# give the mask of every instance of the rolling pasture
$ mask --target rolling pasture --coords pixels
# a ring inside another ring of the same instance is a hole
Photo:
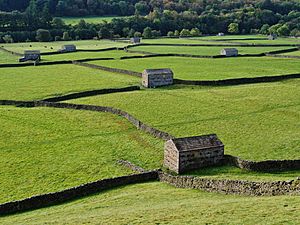
[[[107,72],[71,65],[56,65],[52,66],[27,67],[17,68],[0,68],[0,83],[4,84],[0,90],[0,99],[21,100],[38,100],[50,97],[53,97],[76,92],[98,89],[124,87],[139,84],[139,79],[134,77],[126,76],[122,76]]]
[[[0,106],[0,184],[0,203],[22,199],[35,195],[58,191],[101,179],[131,174],[135,173],[115,161],[122,159],[149,170],[163,167],[164,141],[139,130],[125,119],[109,113],[40,107],[27,108],[8,106]],[[138,91],[108,94],[65,101],[71,103],[114,107],[126,111],[148,125],[178,137],[182,137],[216,133],[225,145],[225,153],[255,161],[270,160],[299,159],[300,133],[300,79],[292,79],[279,82],[212,87],[189,85],[177,85],[152,89],[143,88]],[[34,223],[38,224],[51,223],[81,224],[88,223],[119,224],[143,224],[151,222],[165,224],[199,224],[203,222],[217,224],[280,224],[298,222],[300,206],[299,196],[256,197],[237,196],[203,192],[198,190],[178,189],[159,182],[150,182],[112,189],[95,195],[59,205],[0,218],[0,223],[11,224]],[[121,60],[121,56],[133,56],[142,54],[114,50],[102,52],[81,52],[42,56],[43,61],[72,60],[90,58],[116,58],[112,60],[98,60],[87,62],[91,64],[140,72],[147,68],[171,68],[175,74],[175,78],[190,80],[219,80],[223,79],[291,74],[300,74],[299,59],[287,59],[268,57],[254,57],[211,59],[179,57],[162,57],[127,59]],[[0,100],[38,100],[88,90],[124,87],[141,84],[141,78],[69,64],[61,65],[0,68]],[[267,173],[261,172],[251,172],[230,166],[217,166],[185,173],[205,178],[262,181],[286,181],[299,177],[300,170]],[[43,52],[56,51],[64,44],[76,44],[78,49],[98,49],[112,47],[123,47],[129,44],[119,42],[90,40],[84,41],[37,43],[24,43],[4,44],[6,49],[22,53],[26,49],[38,49]],[[153,46],[138,46],[130,49],[158,53],[179,53],[209,55],[219,54],[221,47]],[[145,43],[195,43],[216,44],[216,39],[225,37],[203,37],[199,38],[170,38],[142,40]],[[241,54],[256,53],[284,49],[290,47],[238,47]],[[15,62],[19,58],[0,50],[0,64]],[[294,43],[295,39],[279,39],[268,43]],[[261,36],[226,36],[226,38],[248,38]],[[218,41],[219,45],[230,42]],[[298,55],[297,51],[287,55]],[[237,41],[247,43],[246,39]],[[256,43],[264,43],[263,39]]]
[[[122,109],[132,114],[143,121],[161,130],[168,132],[177,137],[195,136],[205,134],[216,133],[225,144],[225,153],[241,157],[250,160],[287,159],[296,159],[300,157],[300,153],[294,149],[300,144],[299,134],[300,119],[300,97],[299,80],[291,80],[283,82],[229,87],[209,88],[193,86],[183,86],[179,85],[168,88],[161,88],[154,90],[147,90],[136,92],[121,93],[70,100],[70,102],[82,104],[103,105]]]
[[[165,53],[185,54],[198,55],[208,55],[210,56],[219,55],[221,50],[225,48],[223,47],[215,47],[211,46],[205,47],[186,46],[182,47],[176,46],[136,46],[138,47],[130,48],[130,50],[139,51],[143,51],[147,52],[164,54]],[[257,54],[280,50],[287,49],[287,47],[235,47],[239,50],[239,54]]]
[[[128,43],[114,42],[115,41],[106,40],[82,40],[78,41],[68,41],[46,42],[36,42],[18,43],[2,44],[0,45],[8,50],[16,52],[23,54],[24,50],[39,50],[42,52],[52,52],[56,51],[60,49],[62,45],[72,44],[76,43],[77,50],[78,49],[102,49],[114,47],[123,47],[129,44]]]
[[[268,76],[288,74],[299,73],[299,59],[287,59],[264,57],[229,58],[214,59],[177,57],[154,57],[152,58],[120,60],[102,61],[93,61],[88,63],[116,68],[131,70],[138,72],[142,72],[146,68],[170,68],[173,70],[175,78],[187,80],[216,80],[234,78]]]
[[[74,25],[78,24],[80,20],[84,20],[86,23],[90,23],[95,24],[105,22],[103,21],[109,22],[113,19],[118,18],[125,18],[127,17],[117,16],[88,16],[84,17],[57,17],[61,19],[66,23],[64,24],[68,24]]]
[[[43,223],[85,224],[87,223],[96,224],[138,224],[158,223],[162,224],[250,224],[296,224],[300,219],[299,211],[300,207],[299,198],[288,196],[264,197],[250,197],[227,195],[203,192],[198,190],[180,189],[172,187],[166,184],[153,182],[142,184],[132,185],[112,190],[93,196],[60,205],[6,217],[2,221],[7,224],[32,223]]]
[[[161,164],[163,142],[139,131],[127,121],[119,117],[105,113],[46,108],[32,108],[0,107],[0,137],[0,180],[1,186],[0,203],[21,199],[35,195],[61,190],[96,180],[129,174],[133,172],[117,164],[117,159],[124,159],[129,160],[146,168],[158,168]]]

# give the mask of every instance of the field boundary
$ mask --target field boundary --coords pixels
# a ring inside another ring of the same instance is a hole
[[[162,182],[167,183],[178,188],[198,189],[204,191],[221,193],[226,194],[233,194],[255,196],[265,196],[288,195],[300,195],[300,179],[287,181],[261,182],[238,180],[229,180],[215,179],[203,178],[195,176],[176,176],[163,172],[159,172],[159,180]]]
[[[230,44],[184,44],[166,43],[141,43],[139,44],[127,46],[127,48],[130,48],[138,46],[189,46],[194,47],[192,46],[207,47],[299,47],[300,45],[300,44],[246,44],[248,43],[242,44],[243,43],[238,44],[234,43]]]
[[[158,175],[157,171],[149,171],[147,172],[112,178],[104,179],[93,182],[88,183],[68,189],[56,192],[39,195],[30,197],[22,200],[9,202],[0,205],[0,216],[32,210],[63,203],[83,197],[101,192],[102,191],[126,185],[133,184],[141,183],[158,180]]]
[[[173,79],[174,84],[194,85],[209,86],[223,86],[232,85],[251,84],[256,83],[275,82],[289,79],[293,79],[300,78],[300,73],[296,73],[298,74],[277,75],[271,76],[265,76],[246,78],[235,78],[219,80],[191,80]],[[98,69],[115,73],[122,74],[130,75],[139,77],[143,76],[141,75],[143,74],[135,71],[127,70],[123,69],[113,68],[97,65],[87,63],[83,63],[75,61],[73,61],[74,64],[91,68],[96,69]]]
[[[133,91],[140,90],[140,87],[138,86],[127,86],[129,87],[119,88],[101,89],[86,91],[73,93],[55,97],[47,98],[40,101],[44,101],[53,102],[63,101],[67,100],[93,96],[107,94],[113,93],[128,92]]]
[[[22,107],[46,107],[61,108],[79,110],[85,110],[92,111],[105,112],[113,114],[118,115],[126,119],[138,129],[139,129],[158,138],[162,139],[166,141],[175,138],[171,134],[164,132],[145,124],[127,112],[116,108],[104,106],[88,105],[77,104],[67,103],[49,102],[43,101],[24,101],[4,100],[0,100],[0,105],[12,105]],[[250,171],[263,172],[267,172],[286,171],[291,170],[300,169],[300,160],[277,160],[255,161],[245,160],[235,156],[229,155],[225,155],[220,165],[228,165],[233,166]],[[128,162],[123,161],[123,165],[124,164],[128,165]],[[122,163],[122,160],[118,161]]]

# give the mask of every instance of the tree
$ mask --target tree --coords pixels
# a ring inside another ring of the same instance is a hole
[[[58,29],[66,27],[65,26],[65,25],[64,21],[60,18],[53,18],[52,23],[51,21],[52,27],[53,27]]]
[[[5,36],[1,38],[3,39],[5,43],[13,43],[14,42],[12,36],[10,35],[3,35]]]
[[[270,26],[268,24],[264,24],[261,28],[259,32],[260,34],[264,34],[265,35],[269,34],[269,30]]]
[[[52,38],[50,33],[49,30],[42,29],[38,29],[36,33],[36,40],[38,40],[40,42],[47,42],[51,40],[51,38]]]
[[[141,32],[135,32],[134,35],[134,37],[141,37],[142,36]]]
[[[190,36],[190,31],[187,29],[182,29],[182,31],[180,33],[180,37]]]
[[[191,35],[194,36],[200,36],[201,34],[200,30],[197,28],[193,28],[190,32]]]
[[[289,27],[285,24],[286,25],[280,26],[282,27],[278,28],[277,32],[279,36],[288,36],[290,33]]]
[[[239,32],[239,27],[238,23],[230,23],[228,27],[228,32],[234,34],[240,33]]]
[[[63,35],[62,39],[65,41],[67,41],[71,40],[71,39],[68,32],[64,32]]]
[[[300,29],[294,28],[296,29],[293,29],[290,33],[290,35],[296,37],[300,37]]]
[[[167,33],[168,38],[169,37],[170,37],[174,36],[174,32],[170,31]]]
[[[178,37],[180,34],[178,30],[175,30],[174,35],[174,36]]]
[[[107,39],[112,38],[112,32],[106,27],[102,27],[98,33],[98,37],[101,39]]]
[[[143,31],[142,37],[143,36],[145,38],[152,38],[152,29],[150,27],[146,27]]]

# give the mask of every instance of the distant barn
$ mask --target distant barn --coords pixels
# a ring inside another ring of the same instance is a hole
[[[60,52],[75,52],[77,50],[75,45],[71,44],[69,45],[64,45],[61,47]]]
[[[171,139],[165,143],[164,154],[164,166],[175,172],[179,174],[188,171],[205,167],[219,164],[222,160],[224,156],[224,146],[222,142],[218,138],[216,134],[209,134],[211,135],[196,136],[192,137],[180,138]]]
[[[131,43],[134,44],[139,44],[141,42],[141,38],[139,37],[132,37],[134,38],[130,38]]]
[[[275,34],[271,34],[268,36],[268,40],[273,40],[277,39],[277,35]]]
[[[155,88],[155,87],[171,85],[173,84],[173,73],[171,69],[147,69],[143,71],[142,76],[142,84],[144,87],[151,88]]]
[[[34,61],[40,61],[41,59],[41,54],[39,50],[25,50],[24,52],[24,56],[18,60],[20,61],[18,62]]]
[[[218,33],[217,36],[225,36],[225,34],[223,33]]]
[[[236,56],[238,56],[238,50],[235,48],[225,48],[221,50],[220,53],[221,55],[229,57]]]

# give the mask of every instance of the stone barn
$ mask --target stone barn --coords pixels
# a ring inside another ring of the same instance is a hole
[[[75,45],[71,44],[69,45],[63,45],[60,50],[60,52],[76,52],[76,50],[77,50]]]
[[[130,38],[130,42],[133,44],[139,44],[141,42],[141,38],[139,37],[132,37],[134,38]]]
[[[24,56],[18,60],[20,61],[18,62],[34,61],[40,61],[41,59],[41,54],[39,50],[25,50],[24,52]]]
[[[235,48],[225,48],[221,50],[220,54],[224,56],[230,57],[234,56],[238,56],[238,50]]]
[[[218,33],[217,36],[225,36],[225,34],[223,33]]]
[[[147,69],[143,71],[142,76],[142,84],[144,87],[151,88],[155,88],[155,87],[171,85],[173,84],[173,73],[171,69]]]
[[[277,39],[277,35],[275,34],[271,34],[268,36],[268,40],[273,40]]]
[[[219,164],[224,156],[224,146],[222,142],[218,138],[216,134],[212,134],[208,135],[198,136],[182,138],[177,138],[169,140],[165,143],[164,152],[164,166],[177,173],[178,174],[188,171],[205,167]]]

